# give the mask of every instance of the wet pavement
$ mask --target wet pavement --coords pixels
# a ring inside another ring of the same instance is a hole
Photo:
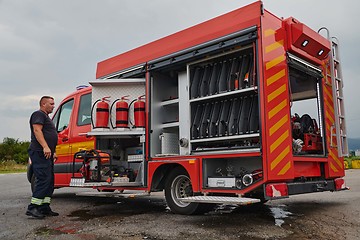
[[[50,217],[43,220],[30,219],[24,214],[30,195],[27,182],[22,181],[20,177],[0,176],[0,182],[7,181],[15,186],[0,189],[0,239],[148,239],[272,239],[360,239],[360,209],[358,205],[360,197],[360,170],[347,170],[346,182],[352,190],[334,193],[328,192],[295,196],[287,199],[272,201],[265,204],[259,204],[240,207],[229,205],[222,205],[210,212],[203,215],[189,216],[173,214],[167,206],[162,193],[157,193],[150,196],[135,198],[76,196],[75,193],[90,190],[67,188],[56,190],[52,204],[53,210],[60,212],[60,217]]]

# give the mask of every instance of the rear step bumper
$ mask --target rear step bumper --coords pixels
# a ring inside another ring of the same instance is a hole
[[[264,185],[264,194],[266,200],[280,198],[285,198],[291,195],[296,195],[300,194],[320,192],[329,191],[333,191],[350,190],[346,187],[344,179],[340,178],[329,180],[323,180],[303,182],[299,182],[285,183],[286,182],[278,183],[271,183]]]
[[[292,183],[288,183],[288,193],[289,195],[293,195],[307,193],[319,192],[330,191],[346,190],[349,189],[345,187],[341,189],[337,189],[334,180],[324,180],[320,181],[306,182]]]

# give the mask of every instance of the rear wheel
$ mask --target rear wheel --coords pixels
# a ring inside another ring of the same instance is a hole
[[[165,195],[166,201],[172,212],[185,215],[198,214],[210,211],[215,205],[213,204],[209,204],[189,203],[181,201],[181,198],[193,196],[193,191],[190,179],[186,171],[182,167],[178,167],[174,169],[169,175],[166,182],[165,189]]]

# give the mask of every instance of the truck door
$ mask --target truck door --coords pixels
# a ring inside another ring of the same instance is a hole
[[[87,133],[91,131],[91,91],[85,91],[87,92],[82,92],[76,96],[76,103],[73,112],[74,112],[73,119],[71,135],[69,142],[70,146],[71,154],[72,157],[77,152],[84,150],[90,150],[95,148],[94,137],[88,136]],[[75,173],[75,177],[79,177],[79,170],[82,166],[83,163],[81,159],[73,164],[69,164],[68,184],[70,182],[72,175],[72,170],[74,165]]]
[[[74,98],[71,98],[61,104],[53,118],[53,121],[56,127],[58,134],[58,144],[56,150],[57,155],[58,159],[55,163],[54,167],[55,177],[55,186],[63,186],[68,183],[67,175],[69,162],[72,162],[71,149],[69,142],[70,137],[71,133],[71,121],[74,103]]]

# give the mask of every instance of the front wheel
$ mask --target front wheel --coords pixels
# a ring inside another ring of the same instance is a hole
[[[172,212],[185,215],[198,214],[210,211],[214,206],[213,204],[209,204],[189,203],[181,201],[181,198],[193,196],[193,191],[190,179],[186,171],[182,167],[178,167],[173,169],[167,178],[165,186],[165,195],[166,201]]]

